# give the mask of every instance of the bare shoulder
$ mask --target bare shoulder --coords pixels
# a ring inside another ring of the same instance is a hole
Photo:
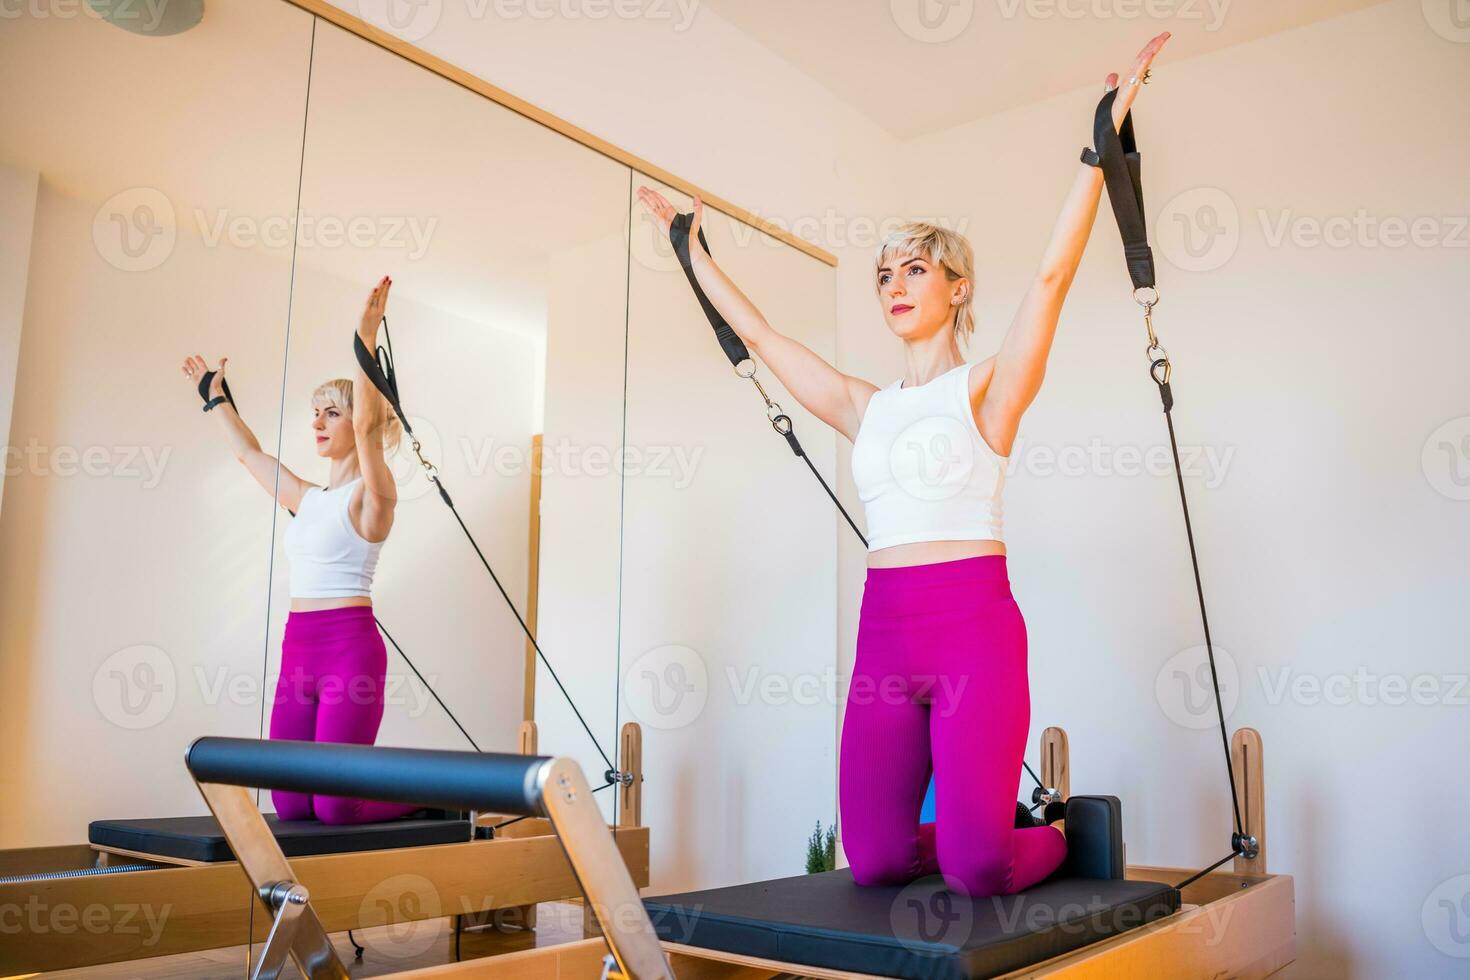
[[[309,490],[322,488],[302,478],[283,464],[278,464],[274,476],[276,484],[276,496],[278,503],[293,514],[299,511],[301,504]]]

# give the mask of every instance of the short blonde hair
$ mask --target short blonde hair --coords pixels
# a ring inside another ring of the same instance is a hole
[[[954,334],[956,338],[967,342],[974,330],[973,296],[974,292],[974,259],[972,246],[963,235],[929,222],[911,221],[902,224],[886,236],[880,244],[875,259],[875,272],[893,258],[916,256],[944,269],[948,278],[952,281],[962,278],[970,280],[970,286],[955,309]]]
[[[313,406],[321,404],[331,405],[351,418],[353,410],[353,383],[350,379],[336,378],[327,381],[318,386],[312,393],[311,402]],[[388,407],[385,421],[381,428],[382,436],[382,449],[386,452],[390,453],[396,450],[400,444],[402,433],[402,426],[395,414]]]

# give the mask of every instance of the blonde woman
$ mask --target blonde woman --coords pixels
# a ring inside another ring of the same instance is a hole
[[[396,448],[401,428],[382,397],[358,368],[353,379],[332,379],[313,390],[311,428],[317,455],[329,462],[326,487],[305,481],[262,450],[255,436],[237,413],[225,382],[226,358],[214,372],[197,354],[183,362],[182,373],[196,385],[238,460],[261,487],[294,515],[284,535],[291,599],[283,640],[281,670],[270,721],[270,738],[373,744],[382,718],[387,649],[376,626],[370,594],[379,553],[392,528],[398,493],[384,454]],[[415,811],[418,807],[274,790],[271,794],[280,820],[318,820],[330,824],[357,824],[392,819]],[[357,332],[370,351],[375,348],[392,281],[384,276],[370,295]]]
[[[702,204],[697,198],[688,240],[696,281],[720,314],[805,408],[853,442],[852,474],[868,520],[869,554],[852,683],[848,695],[840,750],[839,802],[844,848],[859,885],[897,884],[939,871],[951,888],[976,896],[1016,893],[1053,873],[1066,856],[1065,837],[1056,826],[1015,827],[1015,803],[1030,713],[1025,622],[1010,590],[1002,531],[1002,480],[1022,416],[1039,390],[1061,310],[1093,225],[1103,183],[1101,170],[1080,164],[1039,268],[995,355],[970,365],[959,348],[973,333],[974,272],[972,247],[960,234],[928,223],[907,223],[881,242],[874,265],[874,285],[887,327],[904,343],[905,375],[882,388],[840,372],[805,346],[775,330],[698,243]],[[1168,32],[1153,39],[1137,57],[1129,84],[1115,98],[1113,124],[1119,126]],[[677,212],[664,197],[644,186],[639,200],[667,235]],[[936,822],[920,826],[919,815],[931,771],[936,785]]]

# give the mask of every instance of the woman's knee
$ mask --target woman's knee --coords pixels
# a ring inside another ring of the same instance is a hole
[[[318,821],[330,825],[349,825],[359,822],[361,801],[342,797],[316,796],[314,800],[314,807]]]
[[[941,861],[941,872],[948,888],[966,894],[973,898],[1010,894],[1013,890],[1013,864],[1008,856],[982,855],[968,855],[957,860]]]
[[[288,821],[310,820],[314,818],[313,803],[312,797],[308,794],[279,791],[272,791],[272,800],[279,820]]]
[[[844,844],[854,882],[861,886],[876,886],[908,883],[918,876],[920,863],[917,848],[901,849],[891,848],[854,849]]]

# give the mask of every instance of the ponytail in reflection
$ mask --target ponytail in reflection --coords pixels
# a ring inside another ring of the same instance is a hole
[[[350,379],[336,378],[319,385],[312,393],[311,402],[313,406],[324,404],[333,406],[351,418],[353,410],[353,383]],[[402,427],[400,422],[389,407],[384,405],[385,420],[380,428],[382,435],[381,447],[385,453],[391,453],[397,450],[401,441]]]

